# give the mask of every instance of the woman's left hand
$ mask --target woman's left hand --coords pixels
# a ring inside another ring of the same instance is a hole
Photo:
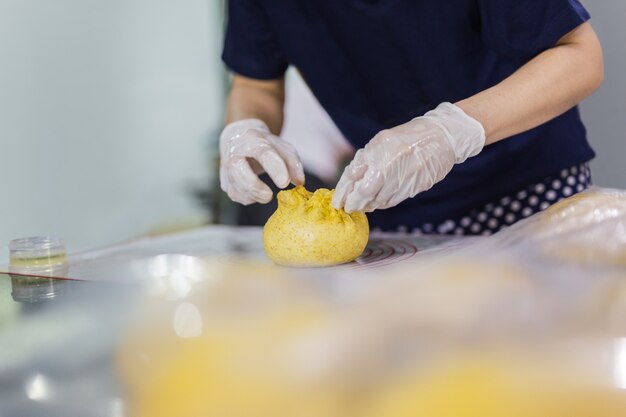
[[[443,103],[434,110],[424,115],[399,126],[381,131],[362,149],[357,152],[354,159],[345,170],[337,185],[333,199],[333,204],[337,209],[344,208],[346,212],[362,211],[369,212],[392,207],[409,198],[429,189],[447,175],[456,163],[463,163],[467,158],[477,155],[485,145],[485,132],[481,123],[469,116],[455,104]]]

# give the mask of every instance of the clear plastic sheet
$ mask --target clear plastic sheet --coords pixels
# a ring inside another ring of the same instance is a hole
[[[142,286],[126,291],[125,308],[116,309],[111,293],[93,297],[88,304],[68,301],[62,305],[103,332],[61,340],[84,358],[62,377],[50,378],[41,364],[52,360],[57,348],[41,352],[37,360],[29,360],[35,346],[14,327],[8,340],[6,328],[0,327],[0,352],[7,352],[1,341],[19,340],[23,360],[0,383],[9,394],[0,397],[0,416],[45,414],[16,412],[34,401],[16,403],[20,390],[32,388],[33,375],[43,375],[66,399],[78,380],[102,381],[103,368],[117,377],[115,385],[80,396],[96,410],[116,399],[120,406],[105,413],[87,412],[84,416],[265,416],[452,417],[577,417],[626,415],[626,203],[626,192],[594,189],[567,200],[492,237],[459,241],[403,235],[374,235],[372,260],[336,268],[311,270],[275,267],[256,251],[255,231],[221,230],[222,242],[205,243],[206,231],[137,243],[81,255],[74,267],[88,279],[135,282]],[[386,246],[402,252],[400,262],[386,263]],[[27,323],[46,323],[47,310],[30,315]],[[410,256],[409,246],[417,244],[429,249]],[[68,366],[62,354],[58,365]]]
[[[562,239],[563,242],[577,240],[589,247],[603,243],[598,239],[586,233],[595,228],[606,228],[609,223],[617,224],[622,221],[626,215],[626,191],[593,187],[585,191],[559,202],[526,220],[519,222],[502,232],[497,234],[495,238],[490,240],[492,244],[510,246],[518,244],[531,244],[548,240]],[[608,235],[606,240],[615,241],[624,241],[624,237],[618,234]]]
[[[254,263],[260,266],[272,266],[277,272],[283,268],[273,265],[264,252],[262,242],[262,229],[257,227],[242,227],[213,226],[186,232],[154,238],[144,238],[81,253],[70,255],[67,264],[63,268],[41,274],[31,273],[27,275],[104,282],[151,282],[170,275],[172,271],[188,270],[193,275],[210,273],[210,269],[220,265],[229,265],[241,263]],[[414,235],[374,232],[370,234],[368,246],[363,254],[352,263],[332,268],[319,269],[316,274],[313,268],[310,273],[323,278],[330,271],[350,271],[386,267],[400,261],[417,261],[424,254],[446,251],[471,244],[475,238],[456,238],[448,236],[418,236]],[[10,265],[0,266],[0,273],[21,274],[11,269]]]

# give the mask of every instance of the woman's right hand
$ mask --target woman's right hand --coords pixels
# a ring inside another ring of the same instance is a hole
[[[298,185],[304,184],[304,173],[301,161],[296,151],[291,144],[272,134],[266,124],[258,119],[246,119],[231,123],[225,127],[220,136],[220,184],[222,189],[233,201],[246,205],[254,203],[268,203],[272,198],[272,192],[266,184],[257,176],[265,171],[279,188],[285,188],[291,183]]]

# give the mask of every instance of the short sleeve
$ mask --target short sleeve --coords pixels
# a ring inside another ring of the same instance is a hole
[[[480,11],[482,37],[486,44],[500,54],[516,59],[529,60],[545,50],[555,46],[559,39],[579,26],[590,18],[589,14],[578,0],[478,0]]]
[[[258,0],[228,0],[228,15],[222,57],[223,62],[233,71],[239,74],[250,78],[266,80],[280,78],[288,68],[288,61],[275,35],[274,29],[268,19]]]

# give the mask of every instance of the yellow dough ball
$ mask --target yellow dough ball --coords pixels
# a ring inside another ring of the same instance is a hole
[[[360,212],[348,214],[342,209],[336,210],[331,203],[333,191],[326,189],[319,189],[312,193],[301,186],[294,189],[278,192],[278,208],[265,225],[263,233],[263,242],[266,253],[275,263],[282,265],[308,267],[330,266],[350,262],[357,258],[364,251],[369,235],[369,227],[366,215]]]

